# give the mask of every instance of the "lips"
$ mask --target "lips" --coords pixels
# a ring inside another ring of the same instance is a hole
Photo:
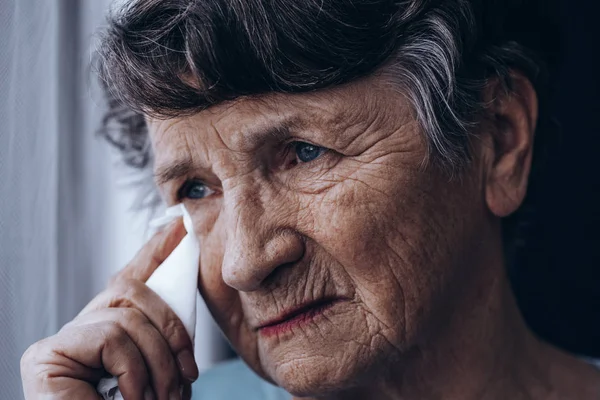
[[[322,314],[337,303],[344,299],[339,298],[324,298],[319,300],[309,302],[302,304],[283,313],[279,316],[260,325],[257,329],[262,335],[270,336],[280,334],[290,330],[294,327],[308,323],[318,316]]]

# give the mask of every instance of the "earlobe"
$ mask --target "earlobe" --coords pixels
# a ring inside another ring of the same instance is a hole
[[[489,101],[488,118],[493,122],[490,134],[492,146],[488,164],[488,170],[485,191],[487,205],[490,211],[498,217],[505,217],[516,211],[520,206],[525,198],[531,166],[534,136],[538,115],[538,101],[536,92],[531,83],[525,76],[518,72],[512,72],[511,77],[511,88],[508,90],[496,80],[489,85],[484,96]]]

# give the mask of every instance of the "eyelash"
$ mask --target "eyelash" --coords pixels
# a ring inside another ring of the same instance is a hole
[[[184,199],[198,200],[203,199],[215,193],[215,191],[209,187],[199,179],[187,179],[177,191],[177,200],[180,201]],[[206,191],[210,192],[202,197],[194,198],[196,197],[190,197],[189,192],[187,195],[185,192],[191,189],[192,185],[202,185]]]
[[[215,193],[215,191],[211,189],[204,183],[200,179],[187,179],[178,190],[177,193],[177,200],[181,201],[185,198],[195,200],[203,199]],[[286,158],[290,151],[295,151],[297,152],[298,146],[305,145],[308,147],[312,147],[318,150],[318,153],[315,158],[307,161],[298,161],[299,156],[296,152],[293,166],[300,164],[307,164],[319,159],[330,151],[329,149],[306,142],[300,141],[292,141],[286,147]],[[184,192],[188,191],[194,185],[202,185],[205,191],[210,192],[201,197],[190,197],[190,195]]]
[[[287,144],[285,154],[286,159],[290,152],[297,152],[299,146],[304,145],[308,147],[313,147],[319,149],[320,153],[312,160],[304,161],[298,160],[299,157],[297,153],[295,154],[294,165],[301,164],[305,164],[312,163],[321,158],[328,153],[330,149],[307,142],[303,141],[292,141]]]

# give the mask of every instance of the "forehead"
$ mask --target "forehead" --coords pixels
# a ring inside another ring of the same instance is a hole
[[[204,147],[219,146],[235,152],[251,151],[262,145],[269,138],[291,136],[296,132],[326,133],[328,143],[319,143],[333,148],[340,147],[368,128],[373,129],[375,125],[383,123],[392,116],[396,119],[408,119],[412,113],[405,98],[398,94],[398,90],[378,77],[373,76],[354,82],[329,89],[299,94],[270,93],[263,95],[239,98],[235,100],[217,105],[190,116],[168,119],[147,119],[150,135],[156,156],[156,164],[166,161],[176,152],[181,151],[183,147]]]

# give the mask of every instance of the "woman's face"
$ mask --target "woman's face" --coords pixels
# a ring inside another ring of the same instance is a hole
[[[298,396],[337,390],[364,383],[435,335],[467,284],[474,266],[485,238],[486,215],[479,173],[472,170],[460,178],[450,179],[434,167],[424,167],[426,144],[407,101],[392,87],[375,77],[333,89],[307,94],[272,94],[239,100],[214,107],[192,116],[166,120],[148,119],[155,155],[155,174],[161,193],[170,205],[182,201],[192,215],[201,245],[201,270],[198,286],[215,318],[239,354],[254,370]]]

